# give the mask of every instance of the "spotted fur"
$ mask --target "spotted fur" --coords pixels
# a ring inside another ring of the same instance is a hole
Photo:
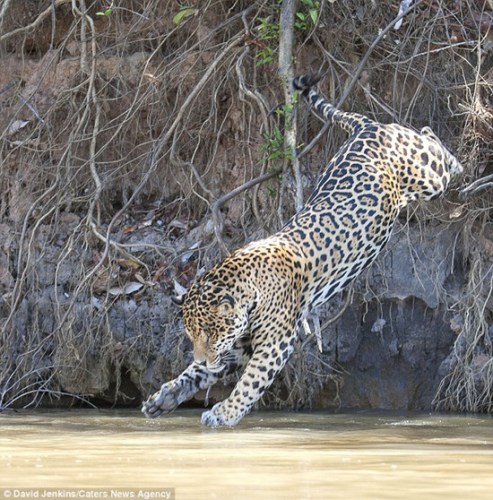
[[[348,131],[349,137],[331,160],[306,204],[279,232],[265,239],[251,243],[239,249],[197,280],[181,301],[185,329],[193,344],[195,361],[177,378],[167,383],[143,404],[143,413],[150,418],[170,411],[202,389],[208,388],[223,376],[246,366],[231,395],[202,415],[202,423],[211,426],[234,426],[247,414],[280,372],[292,353],[298,327],[309,309],[323,303],[346,286],[372,263],[390,238],[392,228],[400,210],[413,200],[431,200],[445,193],[451,179],[462,172],[462,166],[427,126],[418,132],[396,124],[381,124],[361,115],[337,110],[311,87],[317,79],[309,75],[295,78],[293,85],[321,116]]]

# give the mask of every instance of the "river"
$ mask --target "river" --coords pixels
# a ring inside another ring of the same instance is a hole
[[[7,411],[0,415],[0,498],[130,498],[147,500],[156,498],[193,499],[397,499],[458,498],[465,499],[493,498],[493,419],[485,416],[462,416],[363,412],[327,413],[254,412],[233,429],[211,429],[200,426],[200,411],[185,409],[155,420],[146,419],[137,410]]]

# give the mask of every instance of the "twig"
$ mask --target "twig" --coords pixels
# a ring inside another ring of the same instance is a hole
[[[262,121],[263,131],[268,134],[270,129],[269,125],[268,110],[268,106],[262,94],[255,90],[251,90],[246,86],[245,79],[242,69],[245,56],[249,53],[250,47],[247,45],[237,61],[235,67],[236,73],[238,78],[239,92],[239,98],[241,102],[246,101],[245,97],[249,97],[258,107]],[[258,206],[258,189],[261,184],[257,184],[254,188],[252,199],[252,210],[260,226],[264,227],[265,225],[260,214]],[[267,161],[262,163],[260,174],[264,174],[269,162]],[[244,18],[245,30],[248,33],[248,26]]]
[[[2,326],[0,332],[8,330],[14,317],[18,307],[23,297],[22,288],[27,279],[29,267],[34,251],[34,246],[33,242],[37,231],[42,224],[46,220],[59,208],[55,205],[43,213],[41,217],[37,220],[32,230],[27,246],[27,250],[24,254],[24,242],[27,236],[28,224],[31,220],[31,216],[41,201],[50,194],[58,187],[58,183],[54,182],[46,191],[41,194],[38,198],[29,208],[28,212],[24,218],[20,239],[18,256],[17,257],[17,276],[12,293],[12,297],[9,314],[6,319],[2,322]]]
[[[15,86],[18,85],[18,81],[15,80],[8,83],[2,87],[0,89],[0,95],[6,92]]]
[[[44,124],[45,122],[37,110],[33,105],[31,105],[29,101],[25,99],[22,95],[18,94],[17,97],[22,103],[23,104],[29,108],[29,109],[40,123]]]
[[[11,1],[12,0],[3,0],[3,4],[0,11],[0,23],[2,22],[10,5]]]
[[[480,178],[473,182],[468,185],[459,192],[459,199],[464,200],[473,196],[475,196],[486,189],[493,187],[493,174]]]
[[[51,35],[50,46],[50,50],[53,50],[55,45],[56,25],[57,22],[56,17],[56,11],[55,0],[51,0],[52,7],[51,20]]]
[[[248,53],[251,47],[246,46],[244,50],[238,59],[235,68],[238,79],[239,84],[240,96],[240,100],[244,100],[243,95],[246,95],[256,103],[260,112],[263,126],[265,131],[268,132],[269,128],[268,113],[268,106],[262,94],[256,91],[252,91],[248,89],[246,85],[244,76],[241,68],[242,66],[243,60]]]
[[[71,0],[73,13],[79,15],[81,20],[80,41],[81,41],[80,52],[81,68],[84,73],[90,75],[90,90],[94,87],[95,68],[96,56],[96,40],[93,20],[88,16],[86,7],[85,0],[78,0],[83,13],[77,6],[76,0]],[[87,57],[87,38],[86,34],[87,28],[87,22],[89,22],[92,30],[92,59],[91,72],[88,68]],[[92,92],[88,92],[89,96]]]
[[[213,193],[209,190],[201,176],[198,171],[197,168],[192,162],[179,159],[176,154],[177,130],[175,131],[170,152],[170,159],[171,163],[177,167],[181,168],[186,167],[190,169],[203,192],[207,195],[209,202],[214,199]]]

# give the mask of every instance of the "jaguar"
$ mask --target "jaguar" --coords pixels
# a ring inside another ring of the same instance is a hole
[[[316,75],[304,75],[293,79],[294,89],[327,121],[343,128],[349,136],[329,162],[304,207],[289,220],[281,230],[267,238],[252,242],[238,249],[196,280],[186,293],[174,299],[181,307],[185,330],[193,345],[194,361],[176,378],[166,383],[143,403],[142,411],[149,418],[170,412],[201,390],[207,389],[227,375],[243,369],[242,374],[228,398],[203,413],[201,421],[206,426],[234,426],[250,411],[285,365],[293,351],[298,330],[312,308],[319,306],[344,288],[372,263],[387,243],[399,213],[408,203],[417,200],[432,200],[443,195],[451,182],[461,174],[462,166],[428,126],[416,131],[395,123],[382,124],[363,115],[338,110],[314,88],[319,79]]]

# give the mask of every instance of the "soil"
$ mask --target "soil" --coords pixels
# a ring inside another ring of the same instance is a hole
[[[283,84],[277,73],[279,7],[263,2],[187,2],[187,12],[177,19],[178,4],[153,0],[120,2],[108,12],[108,2],[72,2],[52,1],[17,0],[0,9],[0,158],[0,220],[0,408],[39,405],[139,405],[147,396],[186,367],[192,358],[179,313],[169,297],[230,250],[275,231],[294,213],[297,182],[284,149]],[[443,200],[409,207],[400,216],[391,241],[376,263],[351,288],[317,311],[324,329],[321,353],[314,337],[301,333],[292,360],[261,403],[265,406],[292,408],[368,408],[418,410],[491,411],[493,403],[492,294],[493,227],[490,220],[491,193],[488,189],[466,202],[453,190]],[[335,103],[350,85],[352,89],[342,106],[385,122],[394,121],[418,128],[429,124],[459,158],[466,169],[463,184],[492,172],[493,104],[491,1],[422,2],[404,18],[402,26],[378,37],[398,14],[398,2],[349,2],[321,2],[314,23],[306,2],[299,6],[295,48],[296,72],[317,71],[324,73],[320,89]],[[331,131],[300,159],[302,191],[306,200],[321,170],[345,137],[340,131]],[[299,151],[313,139],[322,125],[300,104],[297,118]],[[242,191],[219,205],[222,196],[263,174],[283,169],[283,173]],[[210,391],[210,401],[225,397],[236,379],[230,378]],[[190,404],[203,404],[204,393]],[[337,322],[329,320],[344,310]]]

